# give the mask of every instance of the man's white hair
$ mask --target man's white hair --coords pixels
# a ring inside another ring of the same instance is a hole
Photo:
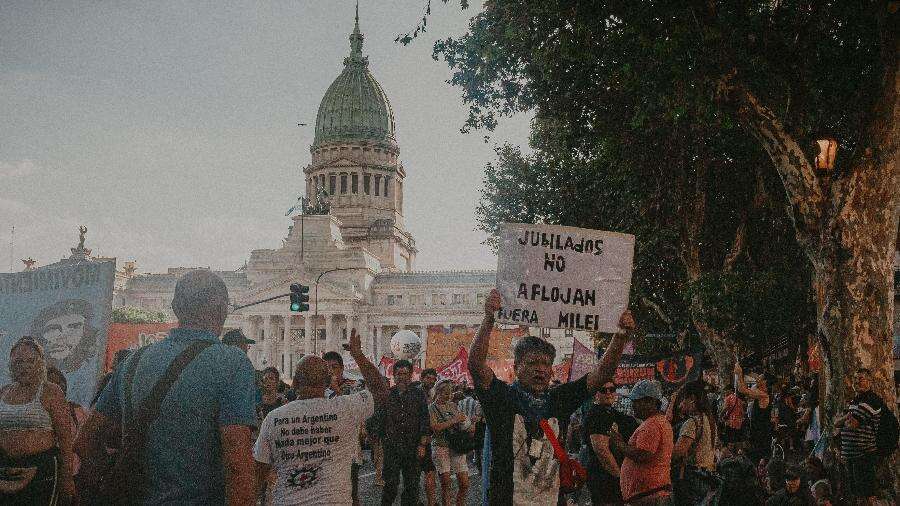
[[[183,275],[176,284],[172,305],[172,308],[180,323],[206,321],[212,313],[217,311],[222,305],[228,305],[228,292],[224,281],[217,275],[209,270],[203,269],[197,269]]]

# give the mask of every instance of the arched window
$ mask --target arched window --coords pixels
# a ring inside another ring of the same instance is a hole
[[[340,193],[342,194],[346,194],[347,192],[347,176],[346,172],[341,174],[340,185]]]

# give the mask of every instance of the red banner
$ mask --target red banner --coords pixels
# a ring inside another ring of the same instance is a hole
[[[571,368],[572,359],[568,358],[560,364],[553,366],[554,374],[553,379],[558,381],[562,383],[568,382]]]
[[[133,350],[152,343],[157,342],[165,338],[169,330],[175,327],[177,323],[150,323],[146,324],[112,323],[108,328],[107,343],[104,364],[104,372],[110,372],[115,355],[119,351],[125,349]]]
[[[456,357],[449,363],[443,366],[436,368],[439,378],[452,380],[457,383],[464,383],[468,385],[474,385],[468,372],[468,351],[464,348],[460,348]]]
[[[642,356],[623,356],[615,372],[614,381],[616,385],[632,385],[638,381],[643,379],[660,381],[664,387],[673,387],[699,375],[699,370],[694,366],[698,363],[693,355],[686,354],[678,356],[662,358],[650,358]],[[574,343],[570,380],[575,381],[593,370],[600,360],[596,352],[581,343],[576,339]]]
[[[587,374],[594,369],[599,362],[596,351],[583,345],[578,339],[574,339],[572,360],[570,370],[569,381],[576,381]]]

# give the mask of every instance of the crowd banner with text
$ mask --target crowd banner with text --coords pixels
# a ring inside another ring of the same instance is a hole
[[[615,384],[621,386],[630,386],[642,379],[655,380],[660,381],[665,391],[669,391],[687,381],[698,379],[701,373],[700,366],[701,358],[699,354],[682,354],[668,357],[647,357],[639,355],[623,355],[619,365],[616,370],[614,380]],[[570,374],[570,381],[576,381],[591,371],[599,361],[598,352],[584,345],[576,339],[573,348],[572,364]]]
[[[444,365],[455,359],[459,348],[469,349],[478,330],[478,326],[448,326],[433,325],[427,327],[427,344],[425,350],[425,368],[436,368]],[[517,327],[509,329],[494,328],[491,333],[491,340],[487,358],[497,360],[512,358],[512,341],[527,334],[527,328]]]
[[[60,369],[67,379],[67,399],[87,407],[93,397],[103,364],[115,272],[115,260],[86,260],[82,261],[65,261],[18,273],[0,274],[0,385],[9,383],[9,354],[13,344],[23,336],[32,336],[42,345],[48,363]]]
[[[633,264],[634,235],[562,226],[505,223],[501,225],[497,275],[497,286],[502,296],[502,307],[496,316],[499,322],[512,323],[536,327],[608,332],[616,332],[621,314],[627,309]]]
[[[177,323],[148,323],[144,324],[122,323],[111,323],[109,326],[104,365],[104,372],[111,372],[116,353],[123,349],[133,350],[160,341],[166,337],[169,330],[175,327]]]

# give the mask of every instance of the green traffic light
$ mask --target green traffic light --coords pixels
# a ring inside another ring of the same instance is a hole
[[[300,311],[300,306],[302,306],[298,303],[292,303],[290,307],[291,311],[296,311],[294,312]]]

